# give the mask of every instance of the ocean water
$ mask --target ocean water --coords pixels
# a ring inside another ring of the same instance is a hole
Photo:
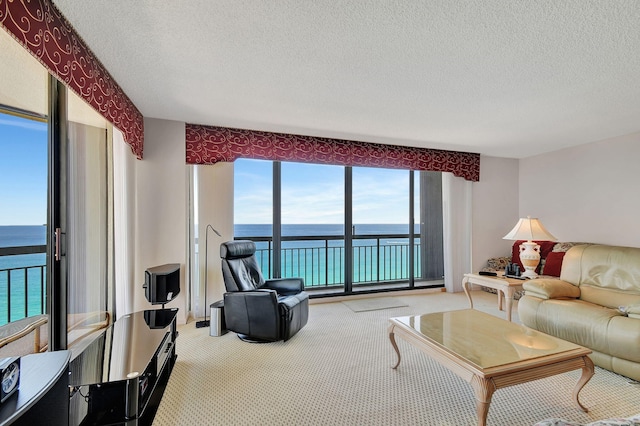
[[[46,303],[43,298],[46,279],[46,253],[41,253],[20,255],[0,256],[0,325],[29,316],[41,314]],[[39,245],[46,245],[46,226],[0,226],[0,247],[13,247]],[[9,301],[11,306],[11,311],[9,317]]]
[[[282,277],[303,277],[307,287],[339,286],[344,284],[344,224],[290,224],[282,226],[282,237],[327,237],[327,239],[282,241]],[[356,224],[353,228],[353,254],[354,258],[353,271],[353,284],[363,284],[375,281],[407,280],[409,275],[408,264],[409,251],[408,246],[409,240],[406,236],[409,230],[409,224]],[[235,238],[270,237],[272,233],[272,225],[238,224],[234,228]],[[256,256],[265,277],[271,277],[269,247],[269,241],[256,241]],[[420,275],[420,262],[416,261],[415,277]],[[419,259],[419,245],[414,258]],[[415,225],[414,232],[419,232],[419,225]]]
[[[302,276],[307,286],[339,285],[344,282],[344,226],[339,224],[284,224],[281,229],[284,237],[304,237],[313,236],[334,238],[330,239],[283,241],[283,276]],[[409,226],[405,224],[355,224],[354,229],[354,283],[379,280],[407,279],[408,238],[399,236],[408,234]],[[46,277],[46,253],[0,256],[0,325],[25,317],[25,305],[27,317],[42,313],[47,301],[43,299]],[[14,247],[46,244],[46,226],[0,226],[0,247]],[[239,224],[234,227],[235,237],[272,237],[272,225]],[[265,275],[269,277],[269,243],[257,241],[259,261]],[[384,235],[384,238],[366,238],[374,235]],[[420,232],[417,224],[414,232]]]

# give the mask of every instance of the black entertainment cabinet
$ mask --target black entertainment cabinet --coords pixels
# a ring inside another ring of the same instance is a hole
[[[88,346],[71,362],[69,386],[70,392],[70,425],[151,425],[176,359],[175,343],[177,338],[176,321],[177,308],[141,311],[121,317]]]

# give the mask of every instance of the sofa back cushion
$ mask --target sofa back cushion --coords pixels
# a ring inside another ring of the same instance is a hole
[[[568,250],[564,258],[560,278],[565,281],[578,285],[581,292],[580,299],[611,308],[640,303],[640,248],[599,245],[577,245]]]

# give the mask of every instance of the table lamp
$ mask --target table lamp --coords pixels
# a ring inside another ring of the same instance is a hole
[[[540,246],[532,240],[557,241],[556,237],[549,233],[538,219],[527,216],[527,218],[520,218],[518,222],[515,226],[503,239],[512,240],[527,240],[519,246],[519,253],[520,259],[526,271],[520,277],[536,279],[538,275],[535,271],[540,261]]]

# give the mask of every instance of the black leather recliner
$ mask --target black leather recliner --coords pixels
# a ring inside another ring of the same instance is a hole
[[[302,278],[292,278],[264,280],[255,256],[256,247],[253,241],[243,240],[223,242],[220,247],[220,255],[222,259],[222,270],[225,286],[227,291],[224,295],[224,314],[227,329],[237,333],[240,339],[255,342],[265,342],[282,340],[286,341],[294,335],[308,322],[308,293],[304,292],[304,283]]]

